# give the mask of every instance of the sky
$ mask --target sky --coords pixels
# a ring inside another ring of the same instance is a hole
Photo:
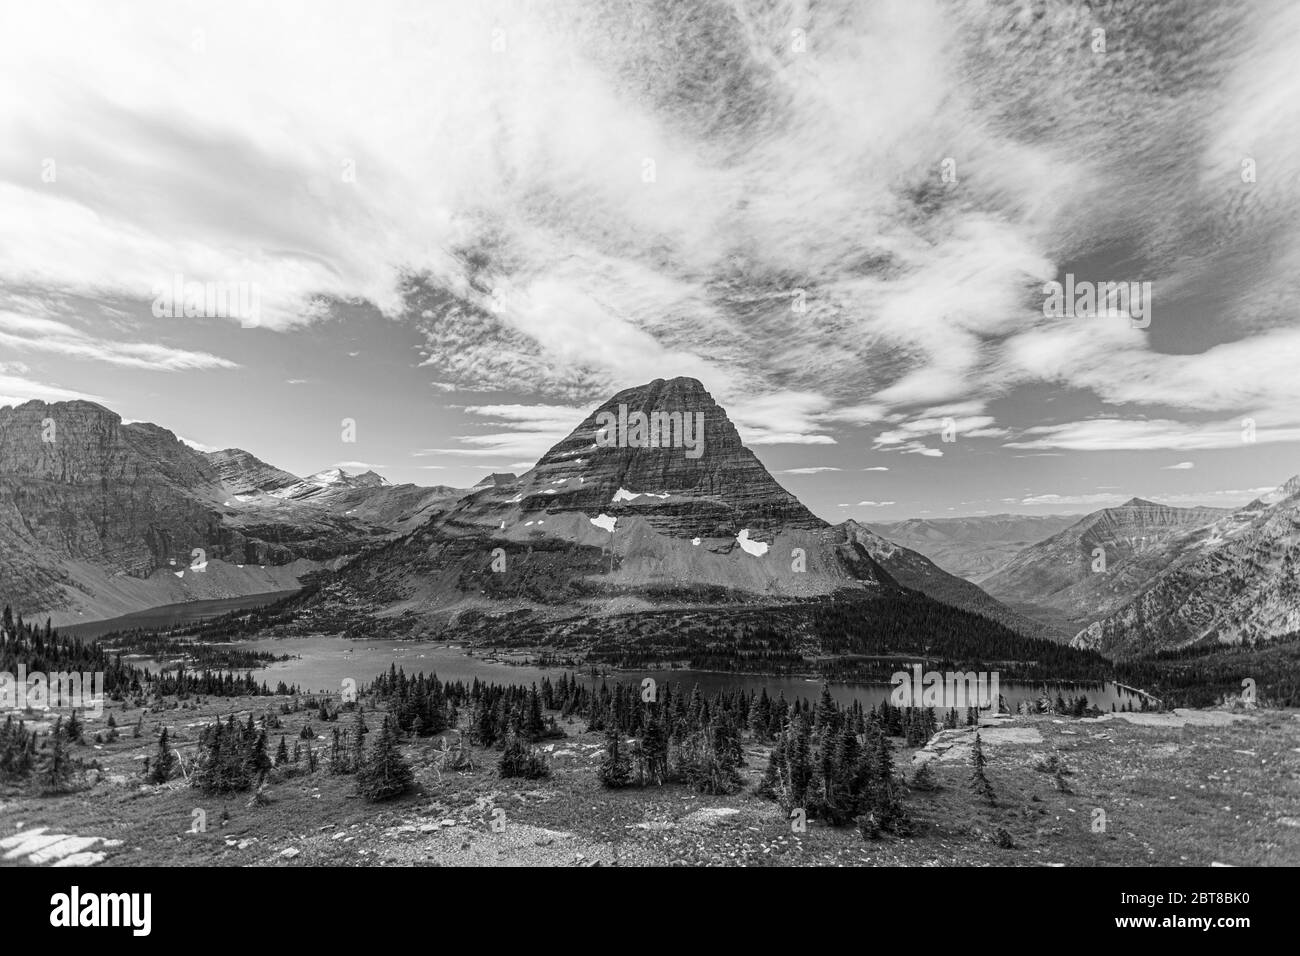
[[[828,2],[317,2],[9,3],[0,8],[0,404],[85,398],[168,428],[199,449],[241,447],[290,472],[373,468],[392,481],[469,486],[489,471],[522,471],[618,389],[680,375],[700,379],[779,481],[827,520],[1090,511],[1137,496],[1175,504],[1241,505],[1300,471],[1300,288],[1300,5],[1284,2],[1112,4],[832,0]],[[1047,282],[1137,283],[1128,312],[1053,314]],[[165,308],[176,283],[208,283],[245,294],[246,310]]]

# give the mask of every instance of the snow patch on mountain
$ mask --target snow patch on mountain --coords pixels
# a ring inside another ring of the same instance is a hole
[[[624,488],[619,488],[613,497],[611,503],[614,504],[624,501],[632,501],[642,496],[662,499],[666,499],[670,496],[667,492],[659,494],[646,492],[640,493],[633,493]]]

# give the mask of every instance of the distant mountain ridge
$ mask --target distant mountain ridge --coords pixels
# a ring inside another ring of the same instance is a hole
[[[404,522],[427,519],[436,502],[459,496],[458,491],[389,485],[374,473],[356,476],[337,471],[330,481],[298,478],[238,448],[205,454],[188,446],[165,428],[145,422],[124,423],[118,414],[93,402],[32,403],[0,408],[0,594],[30,617],[49,616],[57,623],[91,620],[196,598],[227,597],[296,587],[304,574],[327,567],[403,529]],[[304,491],[296,500],[285,495],[296,487]]]
[[[1125,602],[1092,621],[1077,634],[1071,644],[1119,659],[1206,643],[1236,644],[1245,641],[1264,642],[1300,631],[1300,475],[1266,495],[1233,512],[1219,512],[1211,521],[1187,531],[1165,551],[1166,563],[1139,584]]]
[[[1063,530],[1079,520],[1079,515],[1033,515],[999,514],[936,518],[913,518],[892,522],[871,522],[870,527],[885,538],[925,555],[946,571],[978,584],[1022,550]]]
[[[1074,632],[1122,606],[1177,557],[1187,534],[1227,514],[1222,508],[1176,508],[1134,497],[1123,504],[1086,515],[1056,534],[1021,551],[980,583],[991,595],[1025,613]]]

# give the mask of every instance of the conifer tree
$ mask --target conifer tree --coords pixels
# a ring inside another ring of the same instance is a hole
[[[642,757],[646,782],[656,785],[661,785],[667,781],[669,774],[669,744],[662,716],[657,708],[651,712],[644,734],[641,739]]]
[[[83,734],[83,724],[78,718],[75,708],[70,710],[68,722],[63,725],[63,733],[66,740],[70,743],[84,743]]]
[[[168,780],[175,768],[176,758],[169,745],[168,732],[165,726],[159,738],[157,750],[154,758],[149,764],[147,781],[154,784],[162,784]]]
[[[283,765],[289,761],[289,753],[286,744],[285,735],[281,734],[280,737],[274,760],[274,765],[278,767]]]
[[[367,800],[373,802],[386,800],[401,795],[410,787],[413,781],[413,772],[400,752],[398,744],[398,733],[395,721],[386,714],[378,738],[365,757],[357,775],[357,790]]]
[[[994,792],[985,774],[986,758],[983,751],[981,736],[977,732],[972,750],[971,761],[972,770],[971,779],[971,787],[975,795],[990,805],[994,805],[995,801]]]
[[[66,750],[64,741],[60,735],[51,733],[49,752],[39,774],[39,783],[43,794],[57,794],[66,792],[70,788],[74,770],[74,765]]]
[[[612,723],[606,732],[606,753],[598,771],[598,779],[607,788],[622,788],[631,784],[631,766],[627,755],[622,749],[621,733]]]
[[[911,783],[911,787],[916,790],[923,791],[933,791],[937,789],[939,785],[930,767],[930,761],[924,761],[917,769],[914,773]]]
[[[512,733],[508,739],[498,765],[500,776],[504,778],[515,777],[529,779],[538,779],[550,776],[549,768],[536,749],[519,736]]]

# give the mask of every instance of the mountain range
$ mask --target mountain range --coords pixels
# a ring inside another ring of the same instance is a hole
[[[972,584],[852,521],[834,526],[816,516],[774,480],[698,380],[677,378],[622,391],[598,408],[523,475],[493,474],[469,490],[390,484],[372,471],[356,476],[334,468],[302,479],[239,449],[200,453],[157,424],[129,423],[94,402],[30,403],[0,410],[0,589],[27,615],[48,616],[56,623],[88,621],[166,603],[292,588],[316,571],[336,570],[325,601],[338,603],[340,593],[377,616],[413,615],[422,620],[480,619],[525,612],[542,619],[619,615],[680,606],[756,607],[825,598],[840,593],[914,595],[981,615],[1019,633],[1041,633],[1041,625],[1006,608]],[[625,417],[675,411],[696,424],[700,447],[602,447],[601,422],[622,410]]]
[[[871,522],[871,528],[880,535],[898,544],[921,553],[948,572],[977,583],[998,569],[1023,549],[1063,530],[1079,520],[1077,515],[1029,515],[1000,514],[945,518],[913,518],[892,522]]]
[[[418,529],[356,560],[338,574],[323,603],[412,618],[416,634],[452,625],[491,628],[506,620],[517,630],[525,621],[548,632],[613,617],[687,608],[751,608],[848,595],[863,597],[919,593],[929,600],[972,612],[1022,634],[1041,634],[1043,626],[1004,607],[973,584],[944,571],[924,556],[891,543],[853,520],[834,526],[814,515],[778,483],[742,441],[727,415],[696,379],[678,378],[655,381],[614,394],[521,476],[494,476]],[[609,446],[601,424],[639,415],[687,415],[702,423],[700,456],[692,457],[679,447]]]
[[[1300,553],[1300,478],[1293,478],[1277,490],[1238,509],[1173,507],[1138,498],[1071,520],[1067,527],[1014,553],[993,571],[976,578],[984,590],[1013,610],[1040,621],[1056,633],[1072,635],[1072,646],[1095,650],[1118,660],[1201,645],[1267,641],[1300,631],[1300,591],[1295,565]],[[940,524],[944,534],[928,537],[925,546],[970,555],[969,564],[981,563],[1002,548],[996,539],[1003,521],[999,518],[958,519]],[[927,527],[925,522],[902,522],[902,532]]]
[[[850,602],[861,624],[887,605],[916,620],[951,609],[1009,634],[1056,640],[1119,659],[1204,643],[1265,640],[1300,630],[1300,597],[1294,566],[1300,546],[1300,478],[1240,509],[1178,508],[1138,499],[1082,517],[1005,515],[904,521],[870,527],[851,520],[834,525],[816,516],[774,479],[698,380],[656,380],[612,395],[523,474],[490,474],[470,489],[391,484],[373,471],[354,475],[336,467],[301,478],[243,450],[197,451],[157,424],[130,422],[90,401],[0,407],[0,593],[27,616],[49,617],[57,624],[96,620],[168,603],[278,591],[316,579],[306,616],[378,622],[403,634],[508,634],[525,643],[591,631],[614,641],[622,628],[651,641],[669,631],[729,620],[760,629],[778,613]]]
[[[169,603],[297,588],[305,574],[335,565],[366,547],[409,528],[461,494],[457,489],[390,485],[375,474],[349,475],[336,469],[301,479],[236,448],[203,454],[158,425],[140,422],[124,423],[118,414],[87,400],[49,404],[35,401],[0,409],[0,592],[28,616],[48,617],[56,624],[95,620]]]

